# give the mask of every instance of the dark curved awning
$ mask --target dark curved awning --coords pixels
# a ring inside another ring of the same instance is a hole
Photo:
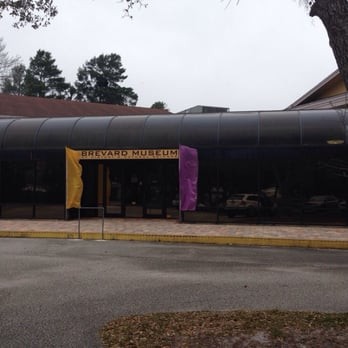
[[[60,150],[67,146],[76,149],[137,149],[176,148],[181,144],[204,149],[245,147],[319,145],[338,144],[346,144],[346,129],[347,119],[346,110],[314,110],[312,111],[281,111],[259,112],[236,112],[216,114],[190,114],[131,116],[79,117],[0,119],[0,151],[29,151]]]

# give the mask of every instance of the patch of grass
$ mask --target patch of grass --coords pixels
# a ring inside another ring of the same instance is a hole
[[[193,347],[227,347],[240,345],[254,347],[272,347],[282,345],[289,347],[297,347],[303,345],[310,347],[348,347],[348,313],[324,313],[281,311],[276,310],[272,311],[247,311],[162,313],[156,313],[144,315],[137,315],[119,318],[105,325],[101,331],[101,338],[105,347]]]

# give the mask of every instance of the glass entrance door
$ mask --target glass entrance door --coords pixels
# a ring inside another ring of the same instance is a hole
[[[150,217],[166,217],[165,190],[165,177],[163,168],[163,164],[157,161],[148,161],[147,166],[146,174],[145,197],[145,202],[144,206],[145,210],[145,216]]]
[[[105,191],[105,204],[106,212],[105,212],[107,216],[124,216],[124,196],[123,189],[124,173],[123,166],[109,165],[111,166],[105,166],[105,172],[106,176],[104,193]]]
[[[108,163],[105,167],[105,199],[106,215],[110,216],[131,217],[166,217],[165,186],[165,174],[164,165],[160,161],[144,160],[130,160],[128,161],[116,161]]]
[[[144,169],[143,167],[144,161],[128,161],[125,165],[125,178],[123,187],[125,192],[125,217],[142,217],[145,215],[144,212]]]

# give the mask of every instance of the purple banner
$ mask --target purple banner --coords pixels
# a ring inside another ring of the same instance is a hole
[[[195,211],[197,203],[197,193],[198,171],[198,153],[197,149],[191,148],[186,146],[180,145],[179,148],[179,179],[180,201],[180,211]]]

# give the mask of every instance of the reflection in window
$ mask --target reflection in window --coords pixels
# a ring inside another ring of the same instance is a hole
[[[35,217],[40,218],[64,218],[65,185],[65,166],[63,162],[59,161],[36,161],[36,175],[35,198]]]
[[[65,176],[64,163],[59,161],[23,161],[11,162],[2,162],[2,194],[1,198],[2,208],[2,217],[7,218],[28,218],[37,217],[60,218],[64,218]]]
[[[19,161],[17,162],[2,162],[2,195],[1,199],[2,203],[2,217],[7,218],[31,218],[33,214],[33,199],[34,177],[34,163],[29,161]]]

